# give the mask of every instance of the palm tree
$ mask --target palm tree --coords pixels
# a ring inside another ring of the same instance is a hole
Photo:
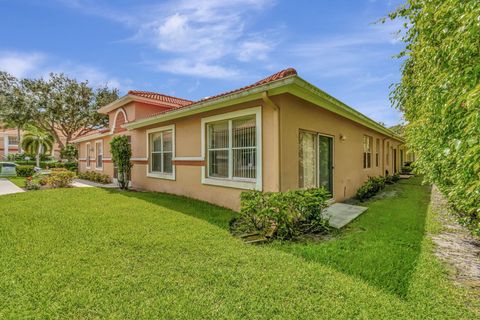
[[[50,151],[53,147],[54,141],[54,137],[50,134],[41,130],[34,126],[27,126],[25,134],[23,136],[22,142],[22,146],[25,151],[29,153],[36,153],[36,166],[40,168],[40,156],[44,153]]]

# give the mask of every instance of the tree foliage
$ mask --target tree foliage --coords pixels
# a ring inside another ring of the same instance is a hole
[[[403,113],[406,121],[405,134],[409,148],[415,152],[417,157],[416,166],[417,170],[425,175],[426,179],[438,186],[461,215],[461,220],[471,227],[476,233],[480,235],[480,0],[409,0],[406,4],[391,14],[389,18],[404,21],[405,31],[403,37],[406,47],[398,56],[404,58],[401,82],[395,86],[391,96],[394,103]]]
[[[53,149],[54,139],[52,135],[47,132],[45,132],[34,126],[30,125],[25,129],[27,130],[23,136],[22,146],[25,151],[32,154],[36,154],[36,163],[37,167],[40,167],[40,156],[45,153],[49,152]]]
[[[80,82],[63,74],[52,74],[46,79],[25,79],[19,80],[4,72],[0,72],[0,121],[22,129],[26,124],[31,123],[54,136],[57,143],[63,148],[72,140],[89,131],[106,125],[108,120],[106,116],[97,113],[98,108],[118,99],[118,90],[109,88],[105,86],[95,89],[91,87],[87,81]]]
[[[133,165],[131,161],[131,147],[127,136],[123,135],[119,135],[113,137],[110,143],[112,159],[113,163],[117,166],[118,174],[118,184],[121,189],[128,189],[129,180],[131,169]]]

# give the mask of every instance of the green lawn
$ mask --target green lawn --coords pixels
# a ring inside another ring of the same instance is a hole
[[[25,188],[26,178],[24,177],[8,177],[8,181],[9,180],[16,185],[21,188]]]
[[[130,193],[94,188],[76,188],[30,192],[0,197],[0,318],[83,318],[139,319],[144,318],[172,318],[323,319],[342,318],[397,319],[413,318],[448,319],[473,319],[479,316],[466,292],[452,285],[443,268],[432,255],[432,243],[424,233],[438,228],[427,208],[429,190],[416,179],[402,182],[388,189],[398,191],[397,196],[367,203],[369,210],[336,238],[318,244],[288,244],[276,243],[266,246],[246,245],[228,234],[228,223],[234,212],[185,198],[155,193]]]

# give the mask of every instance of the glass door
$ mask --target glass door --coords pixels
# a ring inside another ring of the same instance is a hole
[[[318,138],[318,183],[319,187],[325,187],[330,193],[333,198],[333,138],[328,136],[319,135]]]

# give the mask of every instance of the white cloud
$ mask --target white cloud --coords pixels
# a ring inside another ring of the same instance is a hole
[[[189,61],[185,59],[176,59],[167,61],[158,65],[157,70],[163,71],[175,74],[186,75],[207,78],[227,78],[236,76],[240,73],[235,70],[230,68],[226,68],[216,64],[210,64],[202,62],[194,61]]]
[[[62,61],[57,58],[52,57],[44,53],[34,52],[5,51],[0,53],[0,70],[5,71],[18,78],[48,78],[50,73],[63,73],[80,81],[87,81],[94,87],[106,85],[120,89],[124,88],[129,82],[129,80],[120,80],[107,74],[106,72],[98,68],[89,65],[85,65],[66,60]]]
[[[42,63],[45,59],[45,55],[40,53],[3,52],[0,52],[0,69],[9,73],[16,77],[20,78],[24,77],[31,72],[37,70]]]
[[[59,0],[64,4],[88,14],[94,14],[118,22],[122,23],[133,30],[134,34],[128,41],[135,41],[149,44],[159,50],[157,54],[150,57],[150,61],[158,61],[157,70],[177,74],[188,74],[200,77],[213,77],[218,78],[227,77],[238,72],[234,69],[224,67],[227,61],[231,64],[249,62],[257,60],[265,60],[276,45],[272,42],[260,40],[269,38],[268,31],[259,32],[252,27],[255,18],[267,8],[272,6],[275,0],[193,0],[169,1],[159,4],[144,6],[140,5],[132,6],[128,9],[128,17],[124,15],[125,10],[121,11],[112,6],[107,6],[103,1],[81,0],[76,0],[71,3],[66,0]],[[186,63],[179,61],[188,61],[188,66],[193,67],[193,71],[186,70]],[[198,71],[207,69],[208,73],[203,74]]]

